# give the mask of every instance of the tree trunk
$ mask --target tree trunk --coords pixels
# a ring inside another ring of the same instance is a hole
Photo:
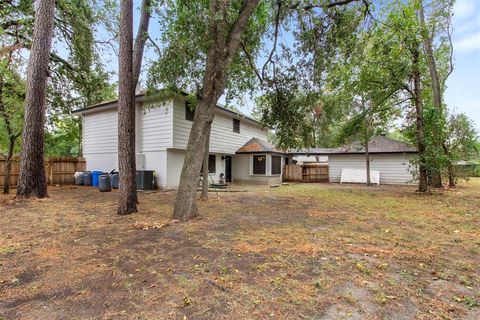
[[[137,35],[135,42],[133,60],[133,75],[134,91],[136,87],[137,87],[141,70],[145,44],[148,37],[149,22],[151,14],[151,0],[143,0],[141,8],[141,15]]]
[[[203,157],[198,156],[203,155],[208,132],[214,117],[214,110],[218,100],[224,92],[229,67],[231,60],[237,51],[239,46],[242,34],[259,0],[249,0],[244,2],[235,21],[230,28],[225,20],[218,21],[218,17],[226,17],[227,2],[218,3],[214,1],[210,1],[210,28],[209,33],[212,43],[208,51],[202,89],[199,95],[199,103],[197,104],[188,142],[173,214],[173,218],[182,221],[187,221],[198,216],[196,204],[196,190]],[[229,35],[224,39],[223,34]]]
[[[209,150],[210,142],[209,144],[210,136],[210,130],[211,128],[208,129],[207,137],[205,145],[203,164],[203,171],[202,176],[203,174],[202,185],[201,200],[206,201],[208,200],[208,196],[209,180]]]
[[[447,167],[448,173],[449,187],[452,188],[456,187],[456,179],[454,169],[452,164],[450,162]]]
[[[15,136],[10,136],[9,138],[9,142],[7,155],[5,161],[5,169],[4,184],[3,193],[5,194],[9,194],[10,190],[11,168],[12,170],[12,161],[14,149],[16,138]]]
[[[416,131],[417,145],[419,156],[419,181],[418,192],[428,192],[428,187],[427,170],[425,158],[425,143],[424,124],[423,109],[421,97],[421,78],[419,62],[420,64],[420,58],[418,50],[414,50],[413,55],[413,66],[414,90],[414,103],[416,114]]]
[[[173,216],[173,218],[182,221],[187,221],[198,216],[197,208],[195,204],[197,184],[203,158],[197,156],[204,154],[207,135],[214,117],[214,108],[218,99],[211,94],[209,95],[204,95],[197,106],[187,146],[185,158],[180,179],[179,189],[177,193]]]
[[[429,33],[426,25],[424,13],[423,2],[419,0],[419,8],[418,10],[422,32],[421,31],[424,46],[424,50],[426,55],[430,74],[433,100],[433,105],[438,114],[438,118],[442,120],[444,113],[442,103],[442,92],[440,82],[433,50],[432,37]],[[440,168],[431,168],[430,174],[431,178],[431,185],[436,188],[443,188]],[[433,129],[436,131],[434,135],[434,147],[440,154],[442,147],[443,141],[443,135],[442,128],[437,126]]]
[[[55,5],[55,0],[39,0],[35,2],[36,8],[33,38],[28,65],[27,74],[27,83],[24,122],[22,137],[22,148],[19,180],[17,190],[17,197],[25,197],[34,196],[40,198],[47,197],[47,188],[44,165],[44,133],[45,113],[46,87],[48,75],[48,66],[51,50]]]
[[[135,151],[135,104],[133,74],[133,5],[132,0],[121,0],[120,23],[119,78],[118,120],[118,149],[119,171],[119,188],[120,194],[117,213],[122,215],[137,212],[136,174]]]
[[[369,142],[367,141],[365,145],[365,154],[366,168],[366,172],[367,186],[370,186],[371,184],[371,180],[370,163],[369,146]]]

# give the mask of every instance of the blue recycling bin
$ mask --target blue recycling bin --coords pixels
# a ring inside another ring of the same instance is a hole
[[[99,176],[104,173],[101,171],[93,171],[91,172],[92,176],[92,183],[91,185],[95,187],[98,187],[99,185]]]

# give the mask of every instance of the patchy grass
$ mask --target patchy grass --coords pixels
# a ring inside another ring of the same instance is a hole
[[[182,225],[170,220],[175,193],[139,194],[141,212],[128,216],[116,216],[116,192],[100,193],[92,188],[69,186],[50,188],[49,199],[15,201],[10,197],[0,196],[3,222],[0,226],[0,319],[321,319],[477,319],[480,312],[480,179],[474,179],[452,190],[437,191],[429,195],[415,194],[415,187],[371,187],[329,184],[301,184],[272,189],[257,186],[244,193],[220,193],[220,200],[198,203],[202,218]]]

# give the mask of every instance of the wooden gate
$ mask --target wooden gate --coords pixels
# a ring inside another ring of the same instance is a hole
[[[324,164],[312,163],[313,164],[293,165],[284,165],[283,179],[284,181],[297,182],[329,182],[329,169],[328,165]]]

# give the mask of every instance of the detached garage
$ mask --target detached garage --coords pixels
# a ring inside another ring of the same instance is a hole
[[[370,165],[371,173],[378,173],[380,184],[406,184],[415,182],[412,173],[411,161],[417,156],[417,149],[404,142],[388,138],[384,136],[376,136],[371,139],[369,143]],[[366,182],[366,171],[365,148],[358,142],[354,142],[350,144],[342,147],[329,149],[311,149],[302,154],[317,155],[324,155],[328,156],[329,178],[329,182],[342,182],[342,170],[344,173],[358,172]]]

